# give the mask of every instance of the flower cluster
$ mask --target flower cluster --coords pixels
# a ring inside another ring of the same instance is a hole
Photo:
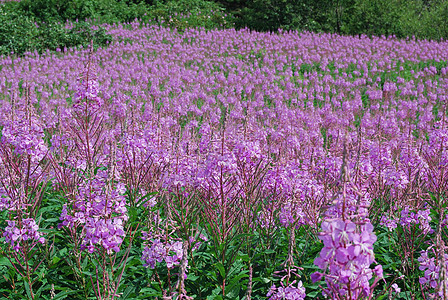
[[[388,217],[384,215],[381,217],[380,224],[380,225],[386,227],[388,230],[392,232],[393,230],[397,228],[397,219],[394,217],[388,218]]]
[[[91,74],[94,72],[85,72],[89,74],[85,74],[78,79],[78,85],[77,90],[74,96],[74,100],[73,107],[76,111],[83,111],[87,106],[89,110],[93,112],[102,106],[103,100],[98,96],[99,92],[99,84],[96,77]]]
[[[430,214],[430,210],[429,208],[424,210],[418,210],[417,213],[410,211],[409,207],[407,205],[401,212],[400,222],[399,222],[402,227],[404,227],[409,228],[412,224],[419,225],[419,227],[426,235],[426,233],[430,233],[433,231],[429,223],[431,220]]]
[[[123,241],[125,234],[123,227],[123,220],[120,218],[107,219],[93,218],[88,218],[85,226],[86,234],[84,239],[81,244],[81,250],[87,249],[91,254],[96,250],[95,245],[101,245],[105,249],[108,254],[112,253],[112,250],[116,252],[120,252],[120,246]]]
[[[299,228],[302,225],[306,223],[306,217],[301,208],[295,203],[288,202],[281,207],[279,214],[279,218],[281,225],[285,227],[289,227],[290,225],[294,225],[295,228]]]
[[[67,199],[61,215],[61,226],[73,236],[72,242],[86,250],[79,255],[88,255],[87,251],[117,251],[123,244],[127,215],[123,183],[129,191],[129,203],[133,209],[144,201],[148,212],[141,221],[158,234],[145,241],[144,260],[150,267],[162,263],[172,267],[185,263],[186,240],[181,255],[178,240],[170,237],[182,224],[163,224],[163,228],[155,228],[162,222],[171,222],[170,213],[179,198],[168,196],[173,192],[194,204],[198,198],[213,204],[195,214],[185,209],[191,226],[198,224],[210,238],[217,232],[228,232],[256,216],[260,226],[247,222],[251,229],[291,234],[288,261],[294,262],[295,230],[271,230],[274,226],[294,228],[304,223],[315,228],[322,224],[324,245],[316,264],[323,269],[312,278],[325,278],[326,295],[330,298],[341,293],[362,297],[368,292],[368,279],[375,276],[371,267],[375,237],[368,218],[375,218],[394,198],[396,205],[380,224],[392,230],[431,232],[429,211],[403,207],[404,203],[419,203],[423,192],[437,192],[444,184],[448,155],[448,121],[445,115],[448,86],[445,81],[448,68],[439,61],[448,54],[448,43],[362,36],[356,37],[299,32],[255,33],[248,30],[209,32],[194,28],[181,32],[135,22],[128,25],[103,25],[116,38],[116,42],[98,52],[96,65],[100,69],[96,78],[91,59],[84,75],[77,81],[73,74],[80,72],[88,52],[84,49],[67,49],[63,55],[26,55],[22,58],[3,57],[0,75],[0,127],[2,131],[0,172],[0,210],[9,210],[12,221],[28,218],[14,204],[17,199],[36,199],[36,205],[24,204],[27,211],[50,203],[29,189],[42,187],[42,194],[48,190],[36,180],[23,189],[25,171],[15,179],[12,170],[21,170],[30,155],[44,170],[33,172],[51,183]],[[286,296],[292,289],[289,279],[269,295]],[[18,96],[27,90],[37,96],[26,103]],[[160,193],[160,203],[156,205],[158,198],[149,198],[153,192]],[[424,246],[432,237],[419,235]],[[410,264],[402,263],[404,273],[410,273]],[[411,251],[419,251],[412,240],[408,242]],[[152,221],[152,216],[160,214],[165,220]],[[195,249],[200,244],[191,240],[188,247]],[[399,282],[408,296],[408,284]],[[35,107],[38,117],[34,118],[29,110]],[[428,262],[423,271],[433,272]],[[50,155],[45,160],[46,147],[50,148]],[[249,264],[260,265],[256,257]],[[205,210],[214,213],[212,217],[205,215]],[[210,243],[221,240],[214,235]],[[21,165],[7,168],[20,160]],[[202,226],[204,220],[214,226]],[[47,160],[52,167],[42,167]],[[429,276],[425,284],[432,286]],[[13,225],[6,232],[14,232]]]
[[[7,122],[3,128],[1,136],[1,143],[4,145],[11,146],[16,154],[20,155],[25,154],[29,155],[33,163],[37,163],[43,159],[47,153],[48,149],[44,142],[44,132],[42,127],[39,123],[36,118],[32,117],[28,119],[23,116],[19,116],[21,119]]]
[[[448,213],[442,221],[441,224],[442,228],[444,225],[448,230]]]
[[[123,184],[118,183],[115,189],[112,189],[106,184],[109,179],[107,172],[99,170],[93,178],[84,181],[80,183],[74,203],[69,206],[65,204],[62,210],[59,227],[65,226],[71,228],[81,225],[84,229],[85,236],[81,244],[81,250],[87,249],[91,253],[95,251],[95,245],[99,245],[104,247],[109,254],[113,250],[117,253],[125,235],[123,227],[123,223],[128,220],[126,205],[126,200],[124,196],[125,189]]]
[[[380,264],[373,270],[369,267],[374,261],[373,243],[376,241],[376,236],[373,232],[373,226],[369,222],[364,224],[358,225],[350,221],[344,221],[339,219],[334,221],[324,221],[322,224],[322,231],[319,237],[323,242],[324,246],[320,253],[320,255],[314,262],[324,273],[315,272],[312,276],[313,281],[319,281],[324,275],[327,287],[322,293],[327,296],[338,295],[346,296],[350,295],[351,299],[357,299],[361,296],[366,296],[370,294],[371,288],[369,282],[374,272],[380,279],[382,276],[382,268]]]
[[[0,187],[0,211],[11,208],[10,207],[10,200],[11,200],[7,193],[7,192],[1,185]],[[1,160],[0,162],[1,164]]]
[[[164,243],[159,239],[155,239],[150,242],[150,246],[146,245],[143,251],[142,260],[146,262],[144,265],[153,269],[155,268],[157,262],[160,263],[165,260],[168,268],[171,269],[175,266],[179,265],[182,259],[183,255],[183,247],[182,242],[178,241]]]
[[[420,264],[419,269],[424,272],[424,276],[419,278],[419,282],[423,285],[433,289],[437,288],[439,282],[440,267],[437,262],[435,258],[435,250],[432,248],[430,248],[425,251],[421,251],[421,256],[418,259]],[[445,259],[446,267],[448,270],[448,254],[444,253]],[[446,285],[446,289],[448,289],[448,279],[445,279],[444,285]]]
[[[21,226],[17,227],[16,225],[16,221],[7,220],[8,225],[5,229],[3,236],[5,239],[5,243],[10,243],[15,251],[19,251],[21,248],[21,242],[30,240],[44,244],[45,240],[38,231],[39,228],[34,219],[29,218],[21,220]]]
[[[274,214],[271,209],[266,209],[257,213],[257,222],[261,228],[276,228],[277,226],[275,224],[276,219]]]
[[[270,290],[266,296],[269,297],[269,300],[300,300],[305,299],[306,296],[305,287],[303,287],[302,281],[299,281],[295,287],[294,285],[296,281],[294,281],[285,287],[283,283],[284,282],[281,282],[281,286],[277,288],[274,284],[270,289]]]
[[[393,231],[399,225],[403,228],[410,229],[410,227],[415,225],[419,225],[420,230],[425,234],[434,232],[430,225],[430,221],[433,219],[430,216],[430,209],[417,210],[417,212],[412,211],[407,205],[400,213],[400,218],[394,216],[388,217],[384,215],[381,218],[380,225],[386,227],[389,231]]]

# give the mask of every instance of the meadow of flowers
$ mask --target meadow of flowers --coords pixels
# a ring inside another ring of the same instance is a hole
[[[64,49],[55,53],[28,53],[23,57],[0,57],[0,296],[9,299],[429,299],[448,299],[448,109],[448,42],[398,40],[393,38],[288,32],[260,33],[247,31],[186,29],[182,33],[172,29],[136,23],[106,27],[116,40],[105,49]]]

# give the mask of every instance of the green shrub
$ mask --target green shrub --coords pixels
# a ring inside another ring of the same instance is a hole
[[[356,0],[345,20],[343,32],[349,34],[386,35],[394,35],[400,38],[414,36],[418,38],[437,39],[444,38],[448,38],[448,2],[444,1],[400,0]]]
[[[216,3],[211,1],[199,0],[174,0],[164,3],[160,2],[153,6],[147,17],[153,21],[165,26],[174,27],[180,30],[191,27],[201,27],[206,29],[225,28],[229,28],[234,26],[232,17],[225,13],[225,9]]]
[[[6,11],[2,5],[0,5],[0,54],[10,54],[11,52],[18,53],[22,53],[33,48],[33,46],[36,42],[36,38],[38,35],[39,29],[36,27],[34,19],[26,16],[22,16],[18,13],[13,11]]]
[[[115,23],[132,21],[136,18],[141,18],[148,10],[149,6],[143,2],[139,2],[112,0],[22,0],[16,7],[26,15],[35,17],[38,22],[56,22],[77,21],[94,20],[98,23]]]
[[[329,30],[329,21],[327,13],[327,1],[299,0],[253,0],[248,2],[247,6],[240,9],[236,14],[237,19],[236,23],[238,28],[246,27],[260,31],[275,31],[280,28],[287,30],[292,30],[323,31]]]
[[[54,50],[58,48],[83,46],[84,48],[89,46],[92,40],[94,48],[106,45],[112,41],[112,37],[108,34],[104,28],[93,29],[89,23],[85,22],[77,22],[79,23],[74,23],[72,28],[68,29],[61,25],[53,23],[54,24],[45,25],[41,27],[40,42],[38,45],[38,51],[42,53],[45,49]]]
[[[275,31],[280,28],[288,30],[333,32],[352,35],[363,34],[381,36],[395,35],[400,38],[411,36],[430,39],[448,38],[448,1],[444,0],[325,0],[318,1],[307,0],[220,0],[236,18],[235,22],[237,28],[247,27],[259,31]]]
[[[427,7],[422,15],[421,22],[418,22],[422,25],[423,29],[420,34],[416,34],[417,37],[422,37],[424,38],[437,40],[441,38],[448,39],[448,1],[433,1],[431,6]],[[415,24],[414,22],[414,28],[418,28],[419,23]]]
[[[20,12],[5,8],[6,7],[0,4],[0,55],[7,55],[13,53],[20,55],[28,51],[31,52],[36,51],[40,53],[45,52],[46,49],[53,50],[59,48],[81,46],[87,47],[92,39],[95,47],[104,46],[113,39],[109,36],[103,28],[93,30],[89,24],[85,22],[74,23],[72,28],[67,28],[64,24],[55,22],[49,23],[37,23],[35,18],[31,16],[21,15]]]
[[[352,34],[383,35],[387,36],[392,34],[401,35],[400,24],[400,16],[406,12],[404,11],[412,9],[402,4],[403,1],[395,0],[357,0],[351,9],[351,13],[344,22],[343,29],[345,33]],[[408,11],[406,15],[410,15]]]

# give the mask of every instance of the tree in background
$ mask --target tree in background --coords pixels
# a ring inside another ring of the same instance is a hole
[[[448,37],[448,0],[324,0],[320,1],[306,0],[218,0],[236,18],[235,24],[237,28],[248,28],[259,31],[275,31],[280,28],[287,30],[311,31],[340,33],[340,34],[394,35],[400,38],[408,36],[414,36],[419,38],[438,39]]]
[[[237,27],[246,27],[257,30],[264,31],[274,31],[280,28],[287,30],[292,29],[314,31],[329,31],[329,26],[326,8],[327,4],[330,0],[319,1],[307,0],[250,0],[246,1],[230,0],[227,3],[229,9],[233,6],[235,16],[237,19],[236,23]]]

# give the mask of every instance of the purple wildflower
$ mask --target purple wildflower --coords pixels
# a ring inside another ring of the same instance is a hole
[[[374,272],[378,278],[382,278],[382,268],[379,266],[372,270],[370,266],[374,261],[373,244],[376,240],[376,236],[373,232],[373,226],[369,223],[358,225],[350,221],[335,220],[322,222],[322,231],[319,237],[324,243],[324,247],[321,251],[319,257],[315,259],[315,263],[324,273],[317,272],[312,275],[313,281],[319,281],[324,275],[327,287],[323,292],[324,295],[332,296],[335,292],[340,295],[345,295],[350,292],[353,298],[357,298],[361,296],[366,297],[370,292],[370,286],[369,281],[372,277]]]
[[[5,229],[3,236],[5,237],[5,243],[10,243],[14,250],[18,252],[21,248],[22,241],[27,241],[29,240],[43,244],[45,243],[45,238],[40,235],[42,234],[38,232],[39,227],[31,217],[27,219],[23,219],[21,228],[16,227],[16,221],[7,220],[8,225]]]
[[[305,299],[306,296],[305,287],[303,287],[302,281],[299,281],[295,287],[294,285],[296,281],[292,281],[289,285],[285,287],[282,282],[280,287],[276,287],[274,284],[270,289],[270,290],[266,296],[269,297],[269,300],[300,300]]]

